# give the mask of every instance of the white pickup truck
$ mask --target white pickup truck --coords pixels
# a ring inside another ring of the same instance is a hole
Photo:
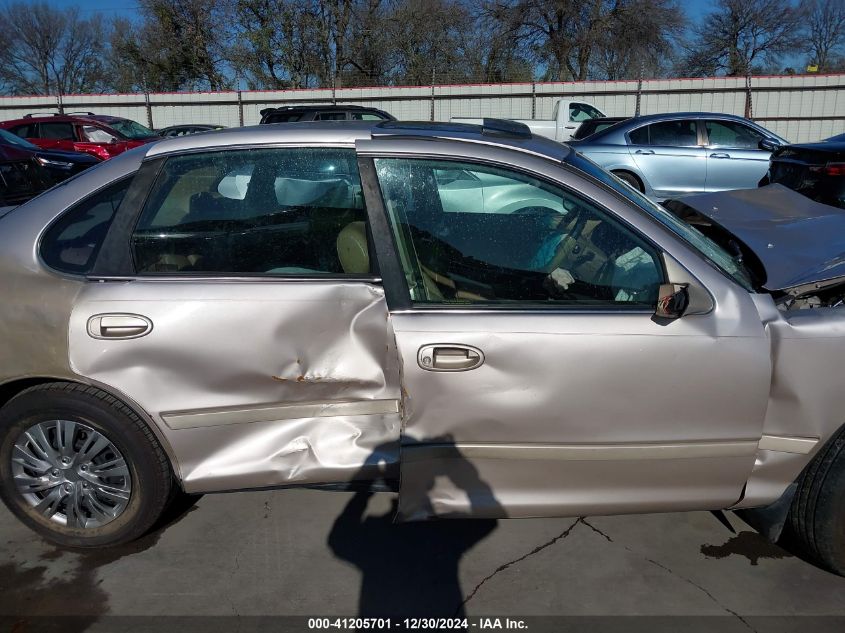
[[[570,140],[572,135],[584,120],[607,116],[594,105],[581,101],[574,101],[561,99],[554,106],[554,118],[550,120],[514,120],[528,126],[534,134],[547,137],[562,142]],[[461,123],[482,124],[482,119],[452,117],[449,121]]]

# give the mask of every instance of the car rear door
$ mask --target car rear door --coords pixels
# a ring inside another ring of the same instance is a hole
[[[486,147],[481,162],[476,145],[383,139],[358,142],[364,184],[402,367],[402,427],[400,514],[405,519],[458,516],[513,517],[725,508],[739,500],[754,461],[767,400],[771,370],[767,339],[748,293],[697,258],[678,240],[603,188],[540,158]],[[448,208],[442,206],[437,171],[463,170],[511,180],[515,190],[535,189],[531,205],[479,211],[476,197],[468,195],[462,209],[453,195]],[[654,317],[657,285],[668,280],[691,285],[696,299],[685,317],[668,322]]]
[[[768,169],[771,153],[758,147],[760,142],[766,137],[751,126],[736,121],[712,119],[702,119],[706,141],[707,165],[706,192],[746,188],[756,188]]]
[[[705,191],[706,169],[706,156],[704,148],[700,146],[697,122],[693,118],[655,122],[635,129],[628,133],[629,151],[638,168],[648,182],[657,198],[666,198],[680,194],[701,192]]]
[[[399,423],[399,388],[396,352],[383,290],[368,256],[368,225],[353,148],[274,147],[163,156],[145,162],[123,200],[92,273],[75,306],[70,323],[70,359],[75,372],[120,394],[150,415],[173,452],[184,488],[192,492],[297,484],[322,484],[372,478],[395,466]],[[73,259],[76,241],[88,239],[70,234],[57,251]]]
[[[66,121],[43,121],[38,124],[39,145],[46,149],[54,149],[64,151],[74,151],[74,144],[78,139],[76,132],[75,126],[72,122]]]

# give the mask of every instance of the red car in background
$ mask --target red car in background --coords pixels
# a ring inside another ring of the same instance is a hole
[[[20,119],[0,122],[0,127],[17,135],[44,149],[84,152],[105,160],[132,148],[161,139],[155,132],[132,120],[118,117],[89,113],[77,114],[29,114]]]

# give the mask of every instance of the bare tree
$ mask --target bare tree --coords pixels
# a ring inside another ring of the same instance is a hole
[[[809,19],[809,41],[812,60],[822,72],[836,69],[842,62],[838,57],[837,53],[845,49],[845,3],[841,0],[805,0],[804,9]]]
[[[111,66],[122,63],[132,67],[135,87],[162,90],[177,90],[187,88],[208,88],[214,90],[228,88],[230,81],[225,72],[226,61],[225,54],[228,49],[229,4],[223,0],[140,0],[143,20],[140,25],[131,25],[125,21],[117,23],[111,39]]]
[[[688,51],[683,67],[683,72],[698,75],[709,75],[724,72],[730,76],[744,76],[753,72],[755,68],[765,63],[774,64],[784,55],[801,48],[801,34],[805,19],[804,11],[789,0],[719,0],[715,11],[708,15],[701,26],[696,29],[693,41],[688,47]]]
[[[229,53],[230,60],[235,68],[245,75],[250,86],[257,88],[281,89],[286,88],[304,88],[315,84],[318,59],[315,39],[317,31],[318,19],[314,6],[310,3],[293,0],[234,0],[233,7],[236,27],[238,31]]]
[[[667,75],[676,64],[676,51],[684,30],[684,14],[676,3],[663,0],[641,0],[619,8],[616,17],[600,39],[595,51],[594,64],[598,78],[613,80],[647,77],[658,77]]]
[[[102,87],[102,30],[97,19],[86,20],[81,18],[76,7],[60,10],[45,3],[27,4],[18,2],[6,6],[0,13],[0,67],[0,82],[8,91],[18,94],[42,94],[99,91]]]
[[[615,76],[625,74],[631,65],[637,66],[640,58],[666,48],[680,26],[683,13],[673,0],[583,0],[579,2],[568,0],[491,0],[487,6],[487,13],[519,33],[545,71],[544,78],[552,80],[584,80],[610,74]],[[604,60],[603,67],[596,63],[600,58]]]

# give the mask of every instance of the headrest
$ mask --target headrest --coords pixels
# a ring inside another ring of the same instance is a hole
[[[371,273],[365,224],[363,221],[356,221],[349,224],[342,229],[337,238],[337,252],[344,272],[348,274],[366,274]]]

